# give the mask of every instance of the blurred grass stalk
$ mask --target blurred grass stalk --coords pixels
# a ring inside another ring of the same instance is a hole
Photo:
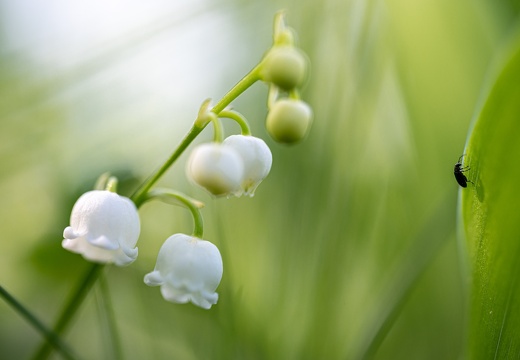
[[[44,337],[49,347],[53,347],[61,353],[63,357],[69,360],[76,358],[66,344],[64,344],[58,336],[49,329],[23,305],[14,297],[10,294],[0,285],[0,298],[7,303],[17,312],[36,330]]]

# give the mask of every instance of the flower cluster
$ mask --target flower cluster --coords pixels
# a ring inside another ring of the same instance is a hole
[[[73,208],[69,226],[65,228],[62,245],[65,249],[80,254],[87,260],[99,263],[126,266],[136,260],[138,252],[136,246],[140,231],[140,221],[136,207],[131,200],[108,190],[93,190],[84,194],[78,199]],[[178,303],[190,302],[208,310],[218,300],[218,295],[215,291],[222,277],[223,267],[221,256],[216,246],[200,237],[177,234],[168,238],[160,249],[155,270],[145,276],[144,281],[148,286],[161,286],[161,293],[166,300]],[[198,212],[199,203],[177,192],[155,191],[150,198],[174,199],[184,204],[193,211],[196,224],[196,233],[201,236],[201,218]]]
[[[228,107],[229,103],[254,82],[262,80],[269,84],[268,114],[266,121],[267,131],[275,141],[286,143],[298,142],[307,134],[312,118],[312,112],[309,106],[299,99],[298,89],[306,78],[307,58],[294,44],[294,36],[291,30],[285,26],[282,13],[275,18],[275,39],[274,44],[257,66],[219,102],[212,108],[210,99],[204,102],[190,131],[166,163],[144,182],[130,198],[118,195],[115,191],[116,180],[112,178],[99,183],[98,189],[82,194],[73,207],[69,226],[64,229],[62,246],[67,250],[80,254],[89,261],[120,266],[128,265],[137,259],[138,251],[136,245],[140,231],[140,222],[137,209],[145,202],[156,199],[185,206],[193,214],[194,230],[191,236],[184,234],[174,234],[164,242],[159,252],[155,269],[144,276],[144,283],[150,286],[160,286],[162,295],[165,300],[176,303],[192,303],[206,310],[218,302],[216,290],[224,273],[222,260],[218,247],[203,238],[203,222],[200,209],[203,205],[199,202],[173,190],[151,188],[155,183],[208,124],[213,125],[215,135],[212,142],[200,144],[192,150],[186,165],[187,177],[216,197],[253,196],[258,186],[269,174],[272,164],[272,155],[270,149],[262,139],[252,136],[248,123],[244,116]],[[228,118],[241,125],[241,134],[224,137],[221,122],[222,118]]]

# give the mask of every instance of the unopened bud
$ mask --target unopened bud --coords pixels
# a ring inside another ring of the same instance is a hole
[[[297,142],[304,138],[311,124],[313,115],[310,106],[301,100],[287,99],[281,99],[274,103],[267,116],[266,123],[266,127],[269,134],[275,141],[288,144]]]

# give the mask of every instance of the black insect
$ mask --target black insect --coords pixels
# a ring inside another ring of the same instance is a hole
[[[470,168],[469,166],[463,167],[461,161],[464,156],[465,155],[462,155],[457,162],[454,167],[454,175],[457,182],[461,187],[466,188],[468,182],[473,184],[473,182],[467,179],[467,177],[463,173],[471,169]]]

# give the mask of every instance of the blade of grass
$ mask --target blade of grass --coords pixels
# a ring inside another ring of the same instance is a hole
[[[73,317],[79,307],[104,268],[104,265],[98,264],[92,264],[88,269],[83,279],[78,286],[73,292],[57,321],[54,327],[54,334],[61,335],[66,329]],[[43,342],[40,346],[33,357],[33,359],[46,359],[52,352],[52,347],[50,342]]]
[[[105,324],[104,329],[105,327],[106,340],[110,347],[110,358],[116,360],[124,359],[121,345],[119,332],[117,327],[115,313],[109,288],[106,277],[106,273],[99,277],[99,291],[97,298],[97,302],[99,307],[100,321],[101,324]]]
[[[472,295],[470,307],[470,323],[468,349],[468,359],[508,359],[520,357],[520,263],[520,205],[518,187],[520,168],[516,165],[520,156],[520,143],[517,138],[520,131],[520,33],[517,29],[507,55],[493,84],[483,102],[473,127],[470,132],[465,152],[464,165],[470,167],[466,175],[475,185],[462,190],[461,203],[462,219],[470,261],[472,280]]]
[[[68,347],[60,338],[56,333],[51,330],[33,314],[13,296],[0,285],[0,296],[34,327],[39,332],[44,336],[48,344],[61,353],[64,358],[72,360],[77,358]]]
[[[361,341],[357,355],[350,357],[356,359],[369,359],[373,358],[381,344],[384,340],[394,324],[420,279],[455,229],[455,218],[454,205],[450,198],[454,194],[450,192],[441,199],[415,236],[409,251],[403,252],[403,257],[396,269],[392,273],[391,280],[387,281],[389,285],[378,298],[382,303],[374,308],[379,309],[374,316],[373,320],[368,322],[370,324]],[[441,224],[450,224],[453,226],[438,226]]]

